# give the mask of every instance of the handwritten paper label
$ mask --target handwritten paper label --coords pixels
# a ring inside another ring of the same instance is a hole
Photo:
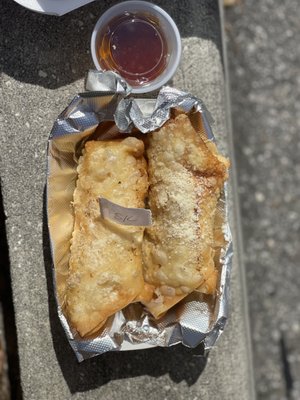
[[[100,209],[101,215],[104,219],[108,219],[113,221],[119,224],[125,225],[138,226],[148,226],[152,225],[151,215],[151,211],[147,209],[139,208],[129,208],[123,207],[112,202],[104,198],[99,198]]]

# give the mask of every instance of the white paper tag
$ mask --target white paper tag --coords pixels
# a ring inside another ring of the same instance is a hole
[[[127,208],[116,204],[104,198],[99,198],[100,209],[101,215],[104,219],[109,219],[119,224],[125,225],[138,226],[148,226],[152,225],[152,218],[151,211],[147,209],[139,208]]]

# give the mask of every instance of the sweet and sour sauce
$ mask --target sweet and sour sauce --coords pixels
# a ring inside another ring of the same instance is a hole
[[[165,68],[169,54],[166,40],[157,20],[146,14],[125,12],[122,16],[116,17],[104,26],[101,32],[101,40],[99,43],[98,56],[99,64],[103,70],[113,70],[118,73],[131,84],[135,86],[139,85],[143,86],[152,81],[160,75]]]

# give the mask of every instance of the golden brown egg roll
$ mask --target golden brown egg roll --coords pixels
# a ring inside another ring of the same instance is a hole
[[[108,220],[103,219],[100,214],[98,201],[99,197],[103,197],[122,206],[138,208],[144,207],[144,200],[148,189],[147,166],[144,156],[144,145],[142,141],[130,136],[123,140],[103,141],[88,141],[85,146],[83,154],[79,161],[78,170],[78,177],[73,203],[75,220],[70,252],[69,271],[63,309],[66,316],[71,325],[82,337],[91,335],[97,332],[109,317],[132,302],[142,290],[144,284],[142,272],[141,247],[144,227],[120,225]]]
[[[168,122],[160,129],[149,134],[147,151],[149,183],[149,205],[152,212],[153,225],[146,228],[143,243],[143,258],[144,278],[147,284],[153,288],[152,300],[143,302],[151,313],[157,318],[183,298],[196,289],[204,293],[214,294],[218,275],[214,260],[214,223],[218,199],[228,174],[229,161],[217,153],[215,145],[203,139],[193,127],[187,115],[181,114]]]

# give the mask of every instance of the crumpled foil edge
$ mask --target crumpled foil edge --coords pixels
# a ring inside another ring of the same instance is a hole
[[[228,218],[227,197],[227,182],[221,200],[224,206],[225,220],[222,228],[227,245],[221,252],[221,261],[222,269],[216,302],[212,308],[207,307],[207,300],[201,300],[201,296],[195,300],[186,300],[180,310],[181,315],[179,321],[172,308],[162,320],[154,323],[149,314],[143,313],[138,321],[127,320],[123,311],[118,312],[108,321],[108,325],[98,337],[93,339],[81,339],[71,329],[61,309],[57,296],[55,273],[55,266],[53,265],[54,286],[58,308],[59,317],[69,342],[79,361],[110,351],[142,349],[158,346],[166,347],[181,343],[193,349],[202,343],[205,351],[211,349],[223,331],[228,317],[229,291],[230,273],[232,264],[233,248]],[[212,117],[202,101],[188,93],[169,87],[162,88],[156,100],[128,98],[131,90],[130,86],[115,73],[107,72],[89,71],[86,87],[92,91],[77,95],[55,121],[48,142],[47,204],[48,222],[52,256],[54,261],[54,244],[51,233],[52,228],[49,223],[49,183],[52,173],[50,166],[52,158],[50,147],[51,142],[69,135],[81,134],[87,131],[93,131],[100,122],[114,120],[119,130],[128,134],[135,125],[143,134],[161,127],[170,117],[170,113],[173,108],[179,109],[185,112],[197,112],[201,114],[205,131],[209,140],[215,141],[211,127]],[[196,315],[199,320],[196,328],[191,321]],[[201,325],[207,327],[203,331]],[[217,315],[212,314],[217,309]]]

